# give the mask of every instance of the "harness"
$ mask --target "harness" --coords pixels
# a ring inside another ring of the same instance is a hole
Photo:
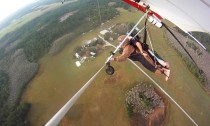
[[[146,18],[145,24],[144,35],[143,42],[140,41],[140,37],[138,35],[134,36],[132,36],[132,38],[129,43],[130,45],[134,47],[135,50],[134,51],[131,55],[135,55],[138,49],[138,46],[137,48],[136,44],[138,41],[141,45],[143,50],[146,51],[151,58],[155,64],[155,67],[157,67],[157,65],[161,65],[162,66],[157,60],[156,58],[163,60],[153,49],[152,47],[152,50],[150,50],[149,45],[145,42],[147,42],[147,38],[148,32],[146,26],[147,20]],[[151,41],[150,44],[152,44]]]

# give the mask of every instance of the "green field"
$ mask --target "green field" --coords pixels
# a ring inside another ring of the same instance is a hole
[[[49,120],[79,89],[84,83],[92,77],[98,69],[102,66],[109,54],[109,49],[101,54],[93,61],[86,62],[79,69],[75,65],[75,59],[73,59],[74,48],[80,45],[85,41],[94,37],[104,28],[108,28],[114,24],[122,22],[136,22],[140,18],[140,14],[136,12],[130,12],[120,9],[121,15],[106,23],[99,28],[85,34],[74,40],[61,52],[55,56],[49,56],[47,55],[40,60],[40,68],[38,74],[31,82],[25,91],[21,101],[26,101],[32,104],[31,112],[30,110],[28,117],[33,126],[38,126],[43,124]],[[124,102],[124,95],[126,91],[132,87],[135,82],[146,82],[152,84],[152,82],[130,63],[128,61],[121,63],[112,63],[116,70],[116,73],[112,76],[107,76],[103,70],[92,84],[81,97],[73,107],[70,113],[66,116],[62,122],[63,125],[96,126],[129,126],[129,121]],[[208,119],[210,116],[210,97],[200,86],[199,82],[187,68],[186,64],[178,54],[168,43],[163,30],[152,27],[149,28],[152,35],[154,48],[163,58],[170,62],[171,70],[172,70],[171,79],[167,82],[164,81],[164,75],[156,75],[146,70],[148,74],[152,76],[192,117],[200,126],[207,126],[210,122]],[[167,118],[167,126],[190,126],[194,124],[169,100],[169,104]],[[74,113],[78,113],[75,116]]]

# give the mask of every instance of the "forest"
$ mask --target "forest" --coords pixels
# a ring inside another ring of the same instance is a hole
[[[8,85],[9,77],[4,71],[0,70],[0,125],[3,126],[16,126],[16,125],[20,126],[24,126],[28,125],[28,122],[26,121],[25,120],[26,115],[30,107],[30,104],[26,103],[22,103],[15,105],[17,106],[11,107],[8,106],[6,101],[7,101],[9,94],[9,89]]]

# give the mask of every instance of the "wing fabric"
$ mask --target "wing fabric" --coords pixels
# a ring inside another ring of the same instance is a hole
[[[138,3],[137,3],[133,0],[122,0],[137,8],[141,6],[148,5],[152,11],[152,12],[156,13],[162,17],[170,21],[186,32],[197,31],[210,33],[210,0],[142,0]],[[162,18],[157,17],[160,19]]]

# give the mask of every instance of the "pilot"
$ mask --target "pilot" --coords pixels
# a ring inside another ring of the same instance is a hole
[[[152,54],[148,55],[150,54],[145,50],[143,50],[141,42],[135,41],[137,42],[132,42],[132,37],[128,37],[125,41],[121,47],[122,51],[121,55],[110,59],[112,60],[110,61],[114,61],[121,62],[127,59],[128,58],[134,61],[138,61],[139,62],[146,68],[152,72],[157,73],[163,73],[165,76],[165,81],[167,81],[168,80],[170,75],[170,71],[168,62],[163,61],[162,59],[157,59],[160,61],[159,65],[155,65],[155,62],[152,60],[151,55]],[[126,35],[121,35],[118,39],[119,43],[121,43],[126,37]]]

